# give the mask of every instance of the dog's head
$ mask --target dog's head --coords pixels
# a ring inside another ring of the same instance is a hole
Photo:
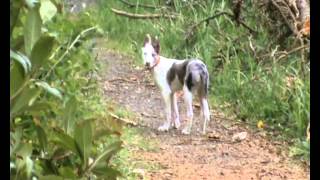
[[[158,60],[159,56],[160,48],[160,44],[158,38],[156,37],[152,40],[149,34],[147,34],[144,42],[144,46],[142,48],[142,56],[144,64],[148,69],[155,66]]]

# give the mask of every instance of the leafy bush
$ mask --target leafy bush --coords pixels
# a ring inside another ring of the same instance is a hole
[[[69,178],[73,179],[94,178],[114,179],[122,174],[109,164],[111,157],[121,149],[120,129],[112,129],[110,117],[105,113],[106,103],[101,100],[101,92],[98,87],[97,80],[98,66],[91,54],[92,42],[90,38],[98,35],[100,30],[90,13],[84,11],[75,17],[65,12],[59,12],[57,8],[62,7],[62,2],[49,0],[31,1],[10,0],[10,139],[10,174],[12,179],[29,179],[33,178],[48,179],[62,179]],[[106,127],[96,131],[96,121],[110,122]]]

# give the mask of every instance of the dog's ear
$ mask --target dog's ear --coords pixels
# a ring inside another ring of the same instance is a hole
[[[158,55],[160,52],[160,43],[158,37],[156,36],[153,41],[152,44],[152,45]]]
[[[146,36],[144,40],[144,47],[147,43],[151,44],[151,38],[149,34],[146,34]]]

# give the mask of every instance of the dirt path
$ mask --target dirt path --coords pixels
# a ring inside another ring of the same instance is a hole
[[[191,135],[186,136],[181,134],[181,130],[171,130],[165,133],[157,132],[157,128],[164,120],[163,102],[158,89],[154,84],[150,74],[140,69],[134,65],[132,58],[115,52],[115,51],[103,49],[98,49],[98,58],[108,65],[103,78],[105,95],[114,101],[141,116],[139,124],[144,130],[144,136],[151,140],[159,142],[160,149],[157,151],[136,150],[134,153],[134,158],[152,163],[158,163],[162,169],[148,172],[144,175],[149,179],[228,179],[232,180],[269,179],[309,179],[309,170],[295,164],[287,158],[279,143],[269,141],[247,128],[242,124],[222,118],[222,114],[213,110],[212,113],[213,117],[209,124],[208,132],[212,137],[204,136],[200,135],[199,109],[195,106],[195,123],[193,127]],[[248,135],[245,140],[235,143],[231,141],[233,135],[240,132],[247,132]],[[179,101],[179,108],[183,128],[185,124],[184,118],[185,112],[184,105],[181,99]]]

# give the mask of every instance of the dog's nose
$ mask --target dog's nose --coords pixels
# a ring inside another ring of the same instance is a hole
[[[145,65],[146,67],[150,67],[150,63],[148,61]]]

